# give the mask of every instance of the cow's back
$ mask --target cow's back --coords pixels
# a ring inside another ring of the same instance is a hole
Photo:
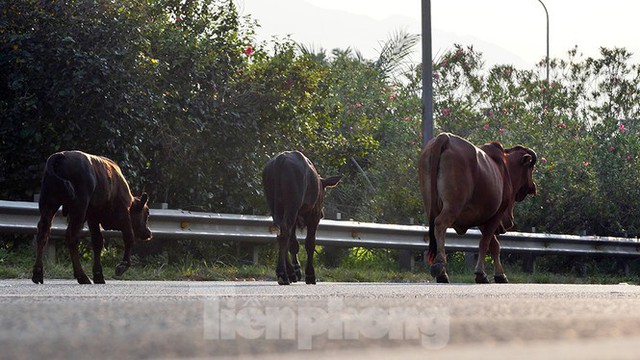
[[[78,151],[64,151],[51,155],[47,163],[47,168],[44,175],[41,198],[57,197],[64,205],[69,207],[78,206],[87,206],[87,216],[95,214],[108,214],[122,209],[127,210],[133,200],[129,187],[118,165],[105,157],[97,156]],[[69,181],[72,185],[75,193],[73,198],[64,195],[60,198],[59,179]]]
[[[434,140],[434,144],[442,144],[439,148],[426,146],[423,163],[433,156],[438,157],[437,167],[423,166],[426,184],[425,188],[435,190],[427,191],[434,218],[446,207],[448,211],[458,214],[455,226],[463,231],[469,227],[479,225],[496,214],[502,205],[504,183],[500,169],[494,158],[471,143],[464,139],[452,134],[441,134]],[[436,182],[435,188],[429,184],[434,178]]]
[[[297,151],[290,151],[281,153],[268,161],[263,171],[263,182],[268,204],[273,216],[276,227],[281,223],[286,214],[293,217],[302,216],[307,212],[313,211],[318,201],[320,182],[319,177],[312,163],[301,153]]]

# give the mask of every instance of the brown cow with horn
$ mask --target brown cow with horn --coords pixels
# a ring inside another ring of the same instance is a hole
[[[454,228],[458,234],[464,234],[471,227],[478,227],[482,235],[479,246],[478,260],[475,267],[476,283],[489,283],[484,270],[484,261],[486,253],[490,251],[495,267],[494,279],[496,283],[508,283],[500,258],[500,245],[496,235],[504,233],[513,226],[513,210],[515,203],[524,200],[528,194],[536,194],[536,185],[533,180],[533,169],[537,159],[536,152],[520,145],[505,150],[499,142],[493,142],[477,147],[461,137],[447,133],[442,133],[427,143],[420,156],[419,169],[421,190],[424,203],[426,219],[429,224],[429,241],[428,260],[431,265],[431,273],[438,282],[449,282],[446,270],[445,235],[448,228]]]
[[[305,155],[298,151],[287,151],[277,155],[269,160],[263,170],[263,183],[268,205],[273,218],[273,224],[278,230],[277,240],[279,247],[279,252],[276,270],[277,281],[281,285],[288,285],[301,279],[300,263],[298,259],[299,243],[296,236],[296,228],[307,228],[305,247],[307,254],[307,264],[305,270],[305,283],[310,284],[316,284],[316,277],[313,262],[316,238],[316,233],[319,223],[323,216],[323,206],[326,190],[335,186],[340,182],[342,175],[325,178],[320,177],[313,164]],[[287,249],[291,255],[293,264],[288,260]]]
[[[121,275],[131,266],[131,254],[134,238],[148,241],[152,236],[148,224],[149,210],[147,204],[148,196],[145,192],[139,197],[134,197],[119,167],[110,159],[77,151],[64,151],[53,154],[48,158],[42,181],[41,195],[39,201],[40,219],[38,223],[36,258],[32,279],[34,283],[43,283],[43,250],[48,240],[53,218],[62,205],[62,214],[68,217],[68,225],[65,233],[66,243],[69,250],[73,268],[74,276],[80,284],[91,284],[91,280],[87,277],[81,266],[78,246],[83,226],[86,220],[90,232],[93,251],[93,281],[97,284],[105,284],[100,257],[104,242],[101,227],[105,229],[120,230],[124,241],[124,258],[115,268],[116,277]]]

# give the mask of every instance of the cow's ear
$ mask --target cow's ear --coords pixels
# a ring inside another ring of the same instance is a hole
[[[141,206],[143,206],[147,203],[148,199],[148,195],[147,193],[143,193],[140,198]]]
[[[342,177],[342,175],[338,175],[340,176],[332,176],[328,178],[324,179],[321,179],[321,183],[322,181],[323,188],[330,188],[336,186],[340,181]]]
[[[533,158],[531,155],[527,154],[525,154],[522,158],[521,163],[522,161],[523,166],[530,167],[532,167],[534,163],[533,162]]]

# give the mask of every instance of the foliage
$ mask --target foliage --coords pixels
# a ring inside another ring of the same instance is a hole
[[[417,161],[421,145],[421,67],[408,59],[418,37],[401,32],[395,33],[383,44],[378,59],[366,59],[354,49],[312,50],[287,37],[257,44],[254,37],[259,25],[249,17],[239,17],[232,0],[180,1],[172,0],[74,1],[0,0],[0,199],[31,200],[38,191],[43,165],[48,155],[58,150],[79,149],[111,157],[121,165],[135,192],[149,191],[153,202],[167,202],[173,208],[236,213],[267,213],[259,174],[268,158],[283,150],[301,149],[313,160],[321,175],[344,174],[342,184],[330,191],[326,202],[328,218],[340,213],[344,219],[399,223],[422,222],[423,212],[417,182]],[[548,84],[542,75],[546,62],[524,70],[505,64],[485,69],[481,52],[458,44],[433,62],[435,132],[454,132],[478,144],[497,139],[508,147],[521,143],[537,151],[539,159],[535,174],[539,195],[527,199],[515,209],[518,229],[563,233],[586,232],[593,235],[640,236],[638,167],[640,160],[640,68],[625,49],[602,49],[598,57],[585,57],[574,47],[564,59],[551,59],[552,78]]]

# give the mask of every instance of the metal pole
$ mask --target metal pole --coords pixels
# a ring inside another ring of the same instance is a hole
[[[538,0],[544,8],[546,16],[546,67],[547,67],[546,72],[547,88],[549,85],[550,62],[549,51],[549,15],[546,7],[544,3],[540,0]]]
[[[433,136],[433,91],[432,76],[433,72],[432,55],[431,10],[431,0],[422,0],[422,84],[423,88],[422,95],[423,108],[422,127],[422,142],[423,148]]]

